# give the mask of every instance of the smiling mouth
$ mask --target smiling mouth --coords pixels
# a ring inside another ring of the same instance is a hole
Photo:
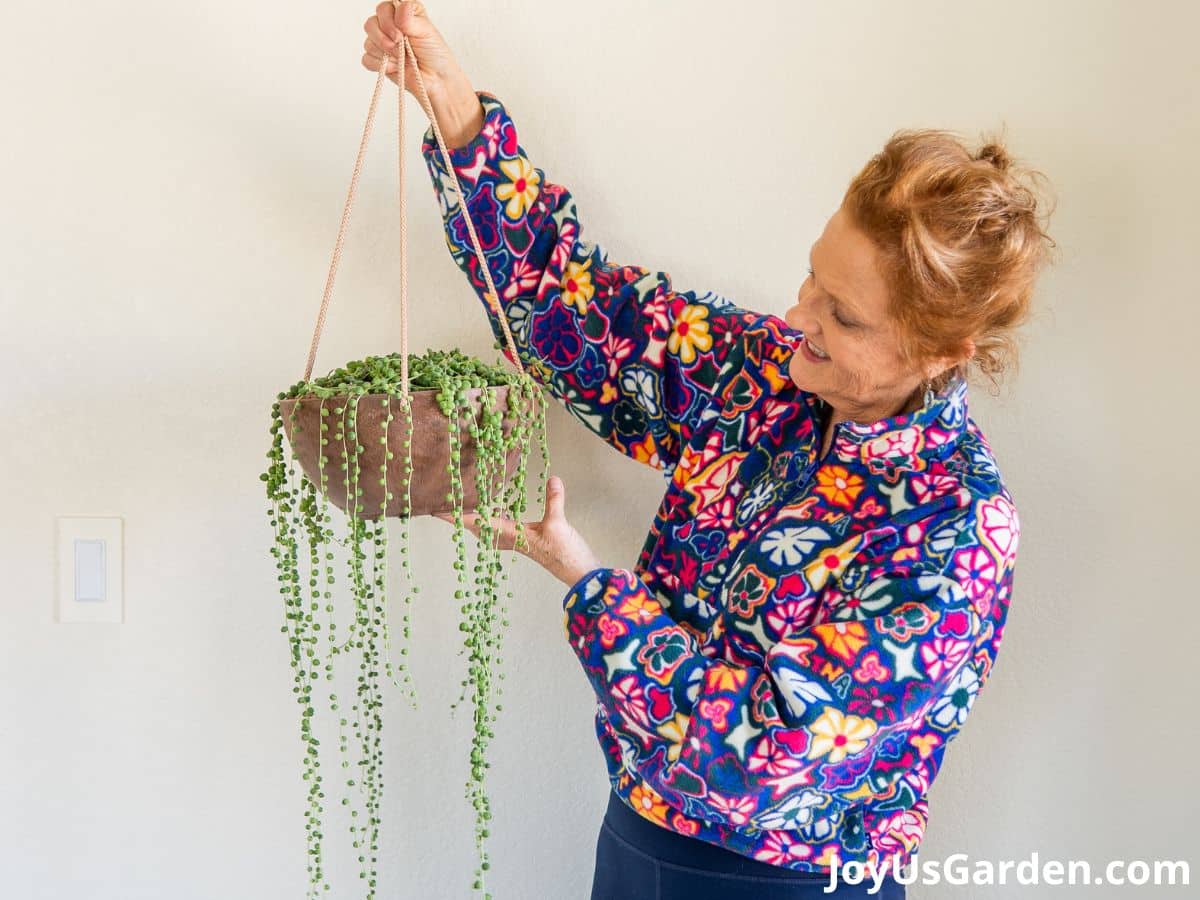
[[[804,342],[811,353],[818,358],[825,360],[830,358],[827,352],[816,346],[805,336]]]

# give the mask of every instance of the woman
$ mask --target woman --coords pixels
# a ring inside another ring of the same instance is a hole
[[[993,666],[1007,615],[1018,537],[1018,515],[985,438],[966,411],[966,373],[970,361],[992,376],[1003,368],[1051,241],[1037,224],[1034,196],[1017,182],[1003,148],[992,143],[973,156],[946,132],[900,132],[863,168],[810,251],[808,276],[783,318],[744,310],[713,294],[674,290],[666,273],[610,262],[602,248],[583,237],[574,198],[528,161],[508,111],[494,95],[473,89],[419,3],[383,3],[368,21],[363,66],[377,72],[386,53],[395,82],[398,32],[409,37],[523,364],[587,428],[624,454],[664,472],[667,490],[634,569],[605,567],[565,518],[563,483],[551,477],[544,519],[527,524],[527,554],[570,587],[563,600],[565,633],[598,697],[594,723],[613,787],[596,850],[592,898],[814,898],[828,895],[903,897],[896,877],[924,837],[929,786]],[[422,147],[445,218],[447,246],[483,301],[500,348],[512,359],[431,125]],[[514,522],[503,522],[501,545],[514,550]],[[410,60],[405,86],[420,97]]]

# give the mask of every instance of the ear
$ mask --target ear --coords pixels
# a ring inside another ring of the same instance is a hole
[[[976,347],[974,341],[969,338],[964,342],[962,353],[956,357],[942,357],[925,370],[926,380],[934,380],[945,371],[955,366],[965,363],[975,355]]]

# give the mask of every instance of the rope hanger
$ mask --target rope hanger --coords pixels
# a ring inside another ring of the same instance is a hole
[[[453,183],[474,249],[488,288],[487,299],[499,320],[519,374],[525,375],[506,316],[499,304],[498,294],[485,258],[446,144],[426,89],[415,54],[407,36],[400,33],[400,46],[403,52],[397,53],[398,75],[398,132],[400,237],[401,375],[401,395],[405,403],[409,398],[408,341],[407,252],[405,178],[403,161],[405,76],[406,67],[402,59],[411,58],[420,94],[419,100],[431,123],[443,158]],[[332,293],[333,286],[367,145],[369,140],[382,85],[390,57],[385,52],[379,68],[326,282],[303,378],[307,382],[311,376]],[[399,7],[399,0],[393,0],[394,7]]]

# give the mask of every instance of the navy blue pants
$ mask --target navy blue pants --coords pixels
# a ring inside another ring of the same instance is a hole
[[[821,898],[873,898],[877,900],[905,900],[905,887],[888,876],[877,893],[869,893],[872,883],[869,877],[860,885],[849,885],[839,882],[836,890],[827,892],[830,876],[797,872],[746,857],[710,843],[672,832],[639,816],[612,791],[598,838],[591,900],[785,900],[817,900]]]

